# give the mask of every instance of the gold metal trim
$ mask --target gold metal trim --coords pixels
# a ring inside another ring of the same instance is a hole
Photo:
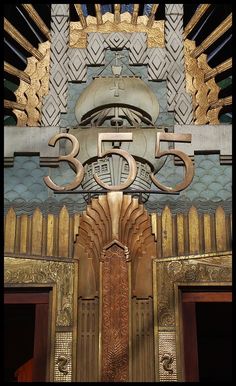
[[[136,25],[137,23],[139,8],[139,4],[134,4],[133,11],[132,15],[131,24]]]
[[[228,30],[232,25],[232,13],[230,13],[226,19],[206,38],[191,54],[192,57],[196,58],[202,53],[210,46]]]
[[[206,73],[205,74],[204,78],[205,82],[216,76],[216,75],[221,73],[231,68],[232,68],[232,58],[230,58],[218,65],[214,68]]]
[[[102,17],[101,9],[101,5],[99,4],[93,4],[95,5],[95,9],[96,13],[97,23],[98,25],[103,24]]]
[[[50,42],[50,31],[35,9],[32,4],[22,4],[23,8],[24,7],[28,14],[38,27]]]
[[[159,367],[164,364],[159,363],[159,336],[160,332],[174,331],[176,339],[176,355],[173,356],[176,358],[176,369],[172,365],[173,373],[176,371],[176,381],[184,381],[184,369],[182,348],[183,348],[181,324],[181,307],[179,295],[179,290],[181,286],[211,286],[231,286],[232,281],[231,277],[232,269],[232,251],[226,251],[224,252],[210,253],[204,254],[174,257],[170,258],[157,259],[153,260],[153,287],[154,309],[154,337],[155,359],[155,373],[156,381],[160,381]]]
[[[78,15],[80,19],[81,24],[83,28],[86,28],[87,26],[86,18],[85,17],[82,10],[81,4],[74,4],[74,6]]]
[[[186,26],[184,30],[184,38],[188,37],[187,36],[193,29],[204,14],[208,8],[209,8],[210,4],[201,4],[192,17]]]
[[[149,17],[147,24],[147,27],[151,28],[153,25],[156,11],[157,11],[159,4],[153,4],[152,7]]]
[[[24,111],[26,107],[26,105],[21,103],[16,102],[4,99],[4,108],[11,109],[16,109]]]
[[[20,79],[21,79],[25,82],[29,84],[31,83],[31,80],[28,74],[23,71],[20,70],[8,63],[9,62],[4,61],[4,71],[10,74],[15,76]]]
[[[121,4],[114,4],[114,21],[116,24],[120,23],[120,16],[121,8]]]
[[[47,287],[51,288],[49,303],[49,315],[50,320],[49,333],[49,342],[47,362],[47,381],[54,382],[55,349],[56,335],[63,328],[74,335],[77,327],[76,322],[77,314],[76,316],[77,309],[75,306],[77,299],[77,293],[76,291],[78,279],[77,273],[78,269],[74,262],[61,262],[45,261],[33,259],[26,259],[17,257],[4,256],[4,287]],[[72,359],[75,367],[76,359],[76,347],[74,343],[71,353]]]
[[[210,105],[210,108],[213,109],[224,106],[228,105],[232,105],[232,96],[230,96],[223,98],[218,100],[218,101],[215,102]]]
[[[33,47],[31,43],[25,38],[22,35],[4,16],[4,30],[18,43],[27,51],[33,55],[36,59],[41,60],[43,57],[42,53],[37,49]]]

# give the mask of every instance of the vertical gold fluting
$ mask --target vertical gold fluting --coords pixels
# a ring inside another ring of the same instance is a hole
[[[4,61],[4,71],[21,79],[27,83],[30,84],[31,82],[29,75],[25,73],[26,72],[20,70],[8,63],[9,62]]]
[[[23,37],[19,31],[5,18],[4,19],[4,30],[18,43],[27,51],[33,55],[33,56],[39,60],[41,60],[43,57],[42,53],[38,50],[32,46],[32,45],[27,39]]]
[[[121,4],[114,4],[114,21],[116,24],[120,23],[120,18]]]
[[[134,4],[132,16],[131,20],[131,24],[133,24],[133,25],[137,24],[138,13],[139,9],[139,4]]]
[[[151,28],[153,24],[155,16],[155,14],[159,5],[160,4],[153,4],[152,7],[148,20],[147,25],[147,27]]]
[[[228,59],[207,72],[204,77],[205,82],[212,78],[216,76],[216,75],[228,70],[228,69],[232,68],[232,58],[230,58]]]
[[[103,24],[102,19],[101,9],[101,5],[99,4],[94,4],[95,6],[96,16],[97,20],[97,24],[99,25]]]
[[[192,17],[186,26],[184,30],[184,38],[188,37],[187,36],[193,29],[204,14],[208,8],[209,8],[210,4],[201,4]]]
[[[33,4],[22,4],[23,8],[24,7],[28,14],[35,23],[50,42],[50,30],[41,18],[35,9],[32,5]]]
[[[226,19],[206,38],[201,44],[192,51],[191,56],[195,58],[196,58],[202,53],[210,46],[228,30],[232,25],[232,13],[230,13]]]
[[[87,26],[86,18],[85,17],[82,10],[81,4],[74,4],[76,11],[80,19],[81,24],[83,28],[86,28]]]

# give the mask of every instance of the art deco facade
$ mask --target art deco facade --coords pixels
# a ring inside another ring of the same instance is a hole
[[[17,366],[18,380],[61,382],[137,381],[144,382],[203,380],[200,359],[197,355],[198,340],[195,326],[199,303],[229,304],[231,297],[231,252],[232,218],[231,173],[232,153],[231,96],[223,93],[231,78],[232,59],[229,46],[232,17],[229,7],[223,7],[223,14],[218,7],[206,3],[190,10],[190,5],[176,4],[113,4],[55,4],[42,6],[23,4],[16,10],[23,19],[13,22],[7,7],[4,22],[6,52],[4,64],[6,93],[4,139],[5,237],[4,278],[6,307],[18,304],[24,315],[25,304],[33,305],[34,323],[31,354],[23,354]],[[28,24],[41,41],[34,45],[25,32]],[[10,373],[10,362],[14,355],[7,353],[6,368]],[[211,66],[213,56],[219,60]],[[213,22],[212,11],[218,16]],[[224,45],[226,57],[221,56]]]

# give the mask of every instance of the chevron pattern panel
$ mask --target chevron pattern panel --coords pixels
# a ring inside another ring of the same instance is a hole
[[[60,113],[66,112],[68,88],[68,80],[67,76],[68,68],[68,55],[67,55],[69,39],[69,4],[52,4],[51,7],[52,11],[51,32],[51,41],[50,64],[50,77],[49,94],[44,100],[44,104],[42,110],[42,120],[41,124],[45,126],[50,125],[58,125],[60,121]]]
[[[105,64],[105,49],[104,38],[103,34],[97,33],[89,33],[88,36],[87,55],[88,65],[100,65]]]
[[[192,122],[192,108],[191,97],[186,93],[185,86],[184,54],[183,39],[183,4],[166,4],[165,9],[166,14],[165,31],[166,55],[167,86],[167,90],[168,111],[175,111],[175,121],[184,124],[188,124]]]
[[[87,79],[87,60],[86,49],[70,48],[68,50],[68,81],[86,81]]]
[[[147,69],[148,73],[148,76],[149,80],[165,80],[166,78],[166,50],[163,48],[149,48],[147,51],[148,65]]]
[[[142,64],[146,63],[147,55],[147,35],[144,33],[132,33],[130,40],[129,65],[130,64],[134,64],[132,65],[138,64]]]

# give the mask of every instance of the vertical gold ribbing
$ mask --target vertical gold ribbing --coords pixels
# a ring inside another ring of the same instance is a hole
[[[74,4],[76,11],[80,19],[81,24],[83,28],[86,28],[87,26],[86,18],[85,17],[82,10],[81,4]]]
[[[189,211],[188,217],[189,225],[189,253],[191,254],[195,254],[199,253],[199,221],[197,209],[193,206],[192,206]]]
[[[27,244],[28,226],[28,217],[27,215],[23,215],[21,216],[20,217],[20,243],[19,252],[23,254],[26,254],[27,252]]]
[[[172,217],[170,209],[166,206],[163,211],[162,214],[162,257],[168,257],[173,255],[173,247],[172,224]]]
[[[155,16],[155,14],[159,5],[160,4],[153,4],[152,7],[148,20],[147,25],[147,27],[151,28],[153,24]]]
[[[47,38],[50,42],[50,31],[35,9],[32,4],[22,4],[23,8],[24,7],[28,14],[38,27],[41,31]]]
[[[4,61],[4,71],[12,75],[13,75],[29,84],[31,83],[31,81],[29,75],[23,71],[20,70],[8,63],[9,62]]]
[[[218,207],[216,210],[215,216],[216,236],[216,246],[217,252],[224,251],[227,249],[226,246],[226,231],[225,213],[223,208],[222,207]]]
[[[32,219],[32,254],[35,255],[41,255],[42,253],[42,233],[43,219],[42,214],[39,208],[36,208],[33,214]]]
[[[214,31],[197,47],[192,51],[191,56],[195,58],[196,58],[201,54],[219,38],[232,26],[232,13],[230,13],[230,14]]]
[[[59,241],[58,239],[59,247],[59,256],[64,257],[68,257],[69,236],[69,214],[67,209],[64,205],[60,212],[59,217]]]
[[[196,11],[186,26],[184,30],[184,38],[188,37],[187,36],[193,29],[196,25],[200,19],[204,14],[208,8],[209,8],[210,4],[201,4]]]
[[[184,255],[185,251],[184,246],[184,218],[183,214],[179,213],[178,213],[176,217],[177,217],[177,253],[179,256]]]
[[[4,248],[5,248],[5,252],[14,253],[15,240],[16,222],[16,215],[13,208],[10,208],[7,213],[6,217],[5,228],[5,235],[4,239],[5,243]]]
[[[205,213],[203,216],[204,232],[203,231],[204,237],[204,253],[207,253],[212,252],[212,238],[211,231],[212,233],[211,226],[211,220],[210,215],[209,213]]]
[[[97,20],[97,24],[99,25],[103,24],[102,20],[101,5],[99,4],[94,4],[95,6],[96,16]]]
[[[231,68],[232,66],[232,58],[230,58],[228,59],[206,73],[204,77],[204,80],[207,81],[212,78],[216,76],[216,75],[221,73]]]
[[[54,219],[54,215],[52,214],[48,214],[47,219],[47,229],[46,246],[46,255],[49,256],[53,256],[54,250],[54,223],[55,223]]]
[[[121,4],[114,4],[114,21],[116,24],[120,23],[120,18]]]
[[[139,4],[134,4],[132,16],[131,20],[131,24],[135,25],[136,23],[137,25],[137,21],[139,9]]]
[[[4,30],[18,43],[27,51],[33,55],[33,56],[39,60],[41,60],[43,57],[42,53],[32,46],[32,45],[28,40],[24,38],[18,30],[5,18],[4,19]]]

